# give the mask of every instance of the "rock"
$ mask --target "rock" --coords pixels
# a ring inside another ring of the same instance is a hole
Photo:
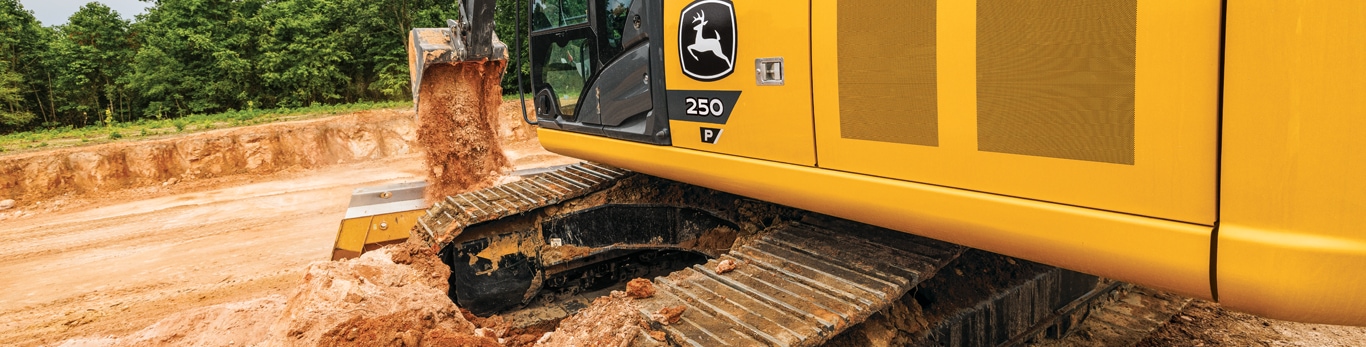
[[[498,337],[493,329],[483,328],[478,328],[474,330],[474,336],[479,337],[494,338]]]
[[[715,271],[719,274],[723,274],[735,270],[737,266],[733,260],[729,259],[721,260],[717,265]]]
[[[681,318],[681,316],[687,308],[685,305],[676,305],[678,306],[664,307],[659,310],[655,314],[651,315],[651,319],[662,324],[667,325],[677,323]]]
[[[638,299],[642,299],[652,297],[656,291],[651,281],[643,278],[638,278],[628,281],[626,291],[627,296]]]
[[[0,200],[0,210],[4,210],[8,209],[13,208],[16,204],[15,200],[10,199],[6,199],[4,200]]]

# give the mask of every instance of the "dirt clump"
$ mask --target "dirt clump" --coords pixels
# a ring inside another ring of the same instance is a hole
[[[499,108],[502,104],[500,81],[506,60],[484,61],[434,65],[427,68],[421,81],[417,109],[419,125],[418,140],[426,150],[426,163],[429,170],[426,197],[429,202],[450,195],[491,186],[510,169],[509,161],[503,153],[498,135],[499,123]]]
[[[422,255],[423,247],[414,241],[362,255],[358,259],[341,262],[320,262],[310,265],[302,284],[290,298],[283,314],[271,327],[275,334],[270,338],[289,344],[343,343],[352,341],[388,343],[409,340],[433,330],[443,330],[471,334],[476,327],[465,319],[453,302],[446,295],[446,284],[437,267],[436,255]],[[409,265],[395,263],[391,254],[405,254]]]
[[[687,307],[684,305],[679,305],[675,306],[667,306],[660,309],[655,314],[651,315],[651,319],[664,325],[668,325],[676,323],[681,319],[681,315],[686,311]]]
[[[627,296],[637,299],[642,299],[652,297],[656,292],[652,282],[650,280],[642,278],[637,278],[627,282],[626,292]]]
[[[733,260],[729,259],[725,259],[717,263],[715,271],[719,274],[723,274],[734,270],[737,268],[737,264]]]

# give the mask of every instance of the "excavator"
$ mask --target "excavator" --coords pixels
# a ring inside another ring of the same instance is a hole
[[[964,344],[997,344],[1063,321],[1064,309],[1093,296],[1112,279],[1218,302],[1225,307],[1276,319],[1366,326],[1366,183],[1366,164],[1354,159],[1366,145],[1353,129],[1366,128],[1366,63],[1366,3],[1343,0],[1277,2],[1079,0],[1045,2],[1018,0],[935,1],[535,0],[512,9],[529,28],[527,63],[534,114],[525,116],[545,149],[587,162],[524,173],[517,182],[447,197],[425,208],[376,209],[389,215],[357,212],[353,235],[337,252],[358,252],[401,238],[416,237],[439,249],[451,269],[451,298],[481,315],[529,306],[556,292],[584,292],[650,273],[661,293],[642,305],[644,311],[686,305],[679,323],[661,326],[673,345],[819,345],[911,292],[923,297],[938,271],[980,249],[1048,266],[993,307],[1033,307],[1039,312],[974,311],[978,321],[1020,324],[957,324],[937,336]],[[493,0],[459,0],[462,16],[444,28],[415,28],[410,38],[414,98],[428,67],[507,58],[508,47],[493,34]],[[392,235],[374,232],[376,225],[408,231]],[[363,194],[399,196],[381,188]]]

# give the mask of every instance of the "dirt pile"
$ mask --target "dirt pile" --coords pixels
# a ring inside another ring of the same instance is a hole
[[[71,340],[65,346],[103,345],[122,346],[173,345],[216,346],[220,345],[305,346],[323,345],[330,346],[420,346],[501,346],[496,330],[475,325],[446,295],[446,274],[450,270],[420,245],[405,244],[367,253],[356,259],[310,264],[301,284],[287,299],[278,295],[254,300],[216,305],[175,314],[137,333],[125,337]]]
[[[611,295],[598,298],[590,306],[563,320],[555,331],[547,334],[538,341],[537,347],[618,346],[666,346],[663,332],[654,330],[640,312],[640,307],[625,292],[613,291]]]
[[[260,318],[278,316],[286,305],[284,296],[276,295],[260,299],[210,306],[186,311],[169,316],[161,321],[134,334],[121,338],[101,338],[68,340],[60,346],[153,346],[157,345],[198,346],[222,346],[263,341],[268,335],[270,326],[268,321],[261,321]]]
[[[427,68],[421,82],[417,110],[419,120],[418,139],[426,150],[426,162],[429,170],[426,194],[428,202],[441,197],[490,186],[511,169],[508,160],[502,150],[499,134],[499,109],[502,104],[500,82],[506,60],[433,65]]]
[[[0,200],[13,199],[21,206],[59,195],[109,191],[134,187],[172,184],[182,181],[245,174],[267,174],[293,168],[314,168],[329,165],[378,159],[416,152],[416,130],[411,111],[375,110],[343,116],[220,130],[186,136],[134,142],[120,142],[91,146],[0,156]]]

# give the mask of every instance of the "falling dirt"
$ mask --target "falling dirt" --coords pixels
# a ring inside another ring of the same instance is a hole
[[[499,84],[506,61],[494,60],[451,64],[439,64],[428,67],[422,79],[417,113],[419,119],[418,138],[426,152],[426,163],[429,171],[426,198],[430,203],[441,197],[490,186],[511,169],[508,160],[504,155],[497,134],[501,101],[501,89]]]

